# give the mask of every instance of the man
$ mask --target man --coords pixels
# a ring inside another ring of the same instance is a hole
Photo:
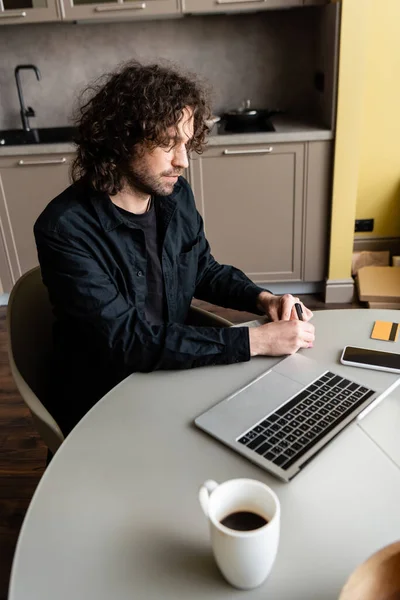
[[[97,86],[82,107],[78,118],[77,157],[73,166],[73,185],[52,201],[38,218],[34,230],[43,280],[48,289],[56,320],[54,332],[54,368],[51,388],[47,404],[66,434],[93,404],[115,385],[132,372],[187,368],[247,361],[252,356],[289,354],[313,344],[314,328],[308,321],[313,314],[303,306],[304,323],[296,319],[293,296],[277,297],[252,283],[243,273],[233,267],[218,264],[211,255],[190,187],[182,175],[188,164],[188,152],[201,150],[204,144],[210,112],[207,94],[195,78],[159,65],[143,65],[134,61],[125,65]],[[272,322],[257,328],[196,327],[185,324],[193,297],[231,308],[268,315]]]

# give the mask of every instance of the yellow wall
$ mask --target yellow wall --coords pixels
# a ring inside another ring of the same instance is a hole
[[[375,218],[373,236],[400,236],[400,0],[373,0],[371,9],[368,39],[364,105],[362,115],[362,126],[359,183],[356,210],[356,218]]]
[[[366,68],[366,54],[370,11],[372,0],[343,0],[340,41],[339,74],[339,83],[334,172],[330,250],[328,279],[333,280],[348,279],[351,275],[351,263],[354,235],[354,221],[356,213],[356,205],[360,164],[361,135],[362,129],[362,110]]]
[[[400,0],[343,0],[340,49],[338,110],[335,155],[330,254],[328,280],[350,278],[354,236],[354,218],[375,218],[374,236],[400,236]]]

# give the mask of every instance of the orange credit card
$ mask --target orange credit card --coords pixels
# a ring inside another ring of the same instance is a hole
[[[392,322],[376,321],[371,334],[371,338],[380,340],[396,342],[397,341],[399,330],[399,324]]]

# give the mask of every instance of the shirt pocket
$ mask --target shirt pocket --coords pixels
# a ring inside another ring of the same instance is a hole
[[[183,246],[180,253],[178,255],[178,262],[184,263],[191,259],[196,252],[196,257],[198,254],[201,238],[199,235],[195,240],[188,244]]]
[[[186,296],[193,296],[198,268],[198,263],[201,237],[197,237],[193,244],[185,247],[183,249],[177,256],[177,263],[179,289],[178,293],[182,293]]]

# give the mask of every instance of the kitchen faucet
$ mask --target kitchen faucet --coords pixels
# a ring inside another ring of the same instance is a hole
[[[25,65],[19,65],[16,67],[14,72],[18,91],[18,95],[21,109],[20,112],[23,129],[26,133],[31,131],[29,121],[29,117],[35,117],[35,112],[32,107],[25,107],[20,77],[20,71],[24,69],[27,70],[33,70],[35,73],[38,81],[42,78],[39,69],[35,65],[31,64],[27,64]]]

